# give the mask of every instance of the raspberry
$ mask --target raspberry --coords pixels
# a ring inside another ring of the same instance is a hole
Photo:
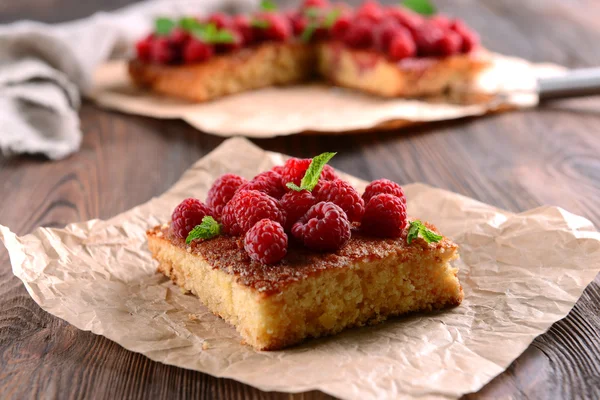
[[[205,61],[213,56],[214,50],[212,46],[197,39],[190,39],[186,44],[183,50],[183,58],[186,63],[192,63]]]
[[[395,7],[390,7],[385,10],[388,17],[394,19],[401,25],[413,31],[417,28],[424,23],[424,19],[418,14],[411,11],[407,9]]]
[[[449,28],[451,24],[451,22],[449,18],[445,16],[441,15],[437,15],[432,17],[428,20],[429,23],[439,27],[440,28],[445,30]]]
[[[406,208],[401,199],[391,194],[382,193],[372,197],[367,204],[361,226],[361,230],[367,234],[379,237],[388,237],[395,238],[400,237],[407,224]]]
[[[349,15],[342,15],[337,18],[331,29],[331,33],[332,37],[338,40],[343,40],[347,31],[350,27],[352,22],[352,17]]]
[[[169,36],[169,40],[171,44],[180,48],[189,40],[190,36],[186,31],[180,28],[175,28],[170,34]]]
[[[220,218],[223,213],[223,210],[227,203],[232,199],[239,187],[247,183],[247,180],[234,174],[225,174],[221,176],[214,182],[207,195],[206,203],[214,212],[215,216]]]
[[[232,236],[236,236],[241,234],[241,229],[238,224],[235,215],[231,206],[229,202],[223,209],[221,217],[221,221],[223,228],[224,233],[228,234]]]
[[[145,61],[150,61],[151,57],[152,47],[153,35],[151,34],[144,38],[145,39],[139,40],[136,44],[136,51],[138,59]]]
[[[286,16],[292,28],[294,36],[300,36],[305,29],[308,24],[307,18],[303,14],[293,11],[286,14]]]
[[[283,167],[283,171],[281,174],[282,178],[281,183],[285,187],[288,182],[293,182],[294,184],[299,185],[304,175],[310,164],[311,159],[307,159],[289,158]]]
[[[466,24],[459,20],[453,20],[450,25],[450,29],[460,35],[462,39],[461,51],[465,53],[470,52],[479,46],[480,41],[479,37],[477,33],[468,28]]]
[[[325,8],[329,6],[330,4],[328,0],[304,0],[302,4],[302,8],[304,9],[313,7],[318,8]]]
[[[438,52],[438,43],[444,36],[444,31],[440,28],[434,25],[425,23],[412,32],[414,40],[417,46],[417,51],[420,56],[436,56]]]
[[[176,53],[171,44],[167,38],[157,38],[152,42],[151,51],[151,57],[152,61],[162,64],[168,64],[174,62],[176,57]]]
[[[185,239],[193,228],[201,223],[203,218],[208,215],[212,215],[212,211],[208,207],[198,200],[193,198],[187,198],[178,205],[173,212],[171,218],[171,227],[176,236]]]
[[[304,245],[310,249],[318,251],[333,251],[337,250],[347,243],[350,238],[351,232],[351,226],[345,213],[340,207],[330,202],[320,202],[310,208],[308,212],[297,222],[293,225],[292,232],[293,236],[302,241]]]
[[[280,201],[280,206],[286,215],[286,231],[291,230],[292,226],[317,202],[312,193],[306,190],[298,192],[296,191],[290,191],[283,196]]]
[[[328,181],[336,180],[339,179],[334,169],[330,165],[326,164],[325,164],[321,173],[320,179]]]
[[[402,188],[399,184],[390,180],[386,179],[373,180],[366,188],[362,196],[365,204],[368,204],[371,198],[379,194],[391,194],[397,197],[401,200],[404,205],[406,205],[406,198]]]
[[[372,27],[372,23],[365,20],[360,20],[355,23],[349,27],[344,37],[344,42],[349,46],[355,48],[367,48],[372,46],[374,38]]]
[[[264,264],[272,264],[277,262],[284,258],[287,253],[288,238],[282,226],[277,222],[267,219],[261,219],[245,234],[244,247],[249,256],[254,260]]]
[[[242,37],[244,45],[248,45],[254,42],[255,36],[248,17],[244,15],[238,15],[233,18],[232,24],[234,28],[239,32]]]
[[[210,17],[209,16],[208,23],[213,23],[216,27],[220,29],[227,28],[231,27],[233,25],[231,17],[229,15],[222,13],[214,13]]]
[[[356,14],[357,19],[364,19],[376,23],[382,20],[384,15],[384,11],[381,7],[377,1],[367,0],[357,9]]]
[[[270,13],[264,13],[255,18],[260,21],[264,21],[269,25],[265,28],[255,28],[255,33],[260,37],[266,40],[279,41],[286,41],[292,34],[292,28],[288,19],[281,15]]]
[[[385,53],[387,53],[390,43],[398,30],[402,30],[405,29],[398,24],[395,20],[391,19],[387,19],[378,25],[374,29],[374,44],[377,49]]]
[[[245,233],[257,222],[262,219],[269,219],[278,222],[283,225],[285,224],[285,216],[279,207],[277,200],[262,192],[254,190],[241,190],[236,193],[230,203],[238,225],[240,229],[241,233]]]
[[[351,222],[360,222],[364,213],[364,202],[357,191],[349,183],[342,180],[337,180],[333,181],[325,181],[321,182],[320,187],[316,191],[315,196],[318,201],[322,201],[331,202],[339,206],[344,211]]]
[[[409,31],[405,30],[406,31],[398,31],[392,39],[388,51],[388,55],[391,60],[396,61],[402,60],[402,59],[415,56],[416,52],[416,46],[414,41]]]
[[[286,190],[281,184],[281,175],[276,172],[272,171],[267,171],[260,174],[253,178],[253,180],[241,186],[239,190],[256,190],[265,193],[270,196],[274,198],[279,199],[285,194]]]
[[[277,165],[272,168],[271,171],[275,172],[281,175],[282,175],[284,170],[284,166],[282,165]]]
[[[444,56],[450,56],[458,53],[461,51],[463,42],[462,37],[458,33],[451,31],[447,31],[445,34],[436,44],[437,55]]]

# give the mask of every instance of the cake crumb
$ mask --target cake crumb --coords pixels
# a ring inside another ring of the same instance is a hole
[[[169,227],[169,224],[167,223],[163,223],[162,225],[162,229],[163,228],[165,229]]]
[[[190,321],[194,321],[198,320],[198,319],[197,315],[193,314],[189,313],[191,314],[188,314],[188,318]]]
[[[202,349],[205,350],[209,349],[209,345],[208,342],[204,341],[202,344]]]
[[[187,252],[190,253],[192,252],[192,250],[191,246],[188,246],[186,249]]]
[[[163,233],[164,232],[160,231],[155,235],[158,237],[163,237]]]

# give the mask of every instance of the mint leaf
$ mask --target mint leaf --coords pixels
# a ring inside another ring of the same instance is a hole
[[[250,23],[251,27],[262,29],[266,29],[270,27],[270,23],[269,22],[265,20],[261,20],[253,19]]]
[[[321,13],[321,9],[317,7],[308,7],[303,11],[304,15],[310,18],[314,18],[312,19],[319,17]]]
[[[407,240],[408,245],[415,239],[419,236],[424,239],[427,243],[438,242],[442,240],[443,236],[437,234],[428,228],[419,220],[415,220],[410,222],[410,226],[408,231]]]
[[[404,7],[409,9],[419,14],[426,15],[434,15],[437,11],[435,6],[428,0],[403,0],[400,4]]]
[[[341,13],[341,9],[333,9],[327,14],[323,23],[323,26],[328,29],[332,27],[335,23],[339,17]]]
[[[318,26],[317,24],[310,22],[303,31],[300,37],[300,40],[307,43],[310,42],[311,39],[314,33]]]
[[[165,36],[169,35],[176,25],[175,21],[168,18],[157,18],[155,21],[155,33],[160,36]]]
[[[210,44],[214,44],[231,43],[235,42],[235,38],[232,32],[226,29],[218,29],[214,22],[209,24],[200,24],[200,26],[193,28],[190,32],[192,35],[206,43]]]
[[[299,191],[304,190],[312,191],[317,184],[320,177],[322,171],[325,165],[330,159],[334,157],[337,153],[333,152],[327,152],[319,155],[313,158],[303,178],[302,178],[300,186],[298,186],[291,182],[289,182],[285,185],[289,188],[295,191]]]
[[[196,18],[192,17],[185,17],[180,19],[178,23],[179,27],[188,32],[190,32],[196,29],[201,29],[202,25]]]
[[[194,240],[199,239],[210,239],[220,235],[221,231],[221,226],[213,217],[209,216],[204,216],[201,224],[196,226],[191,230],[186,239],[186,244],[188,244]]]
[[[261,0],[260,5],[260,9],[264,11],[275,11],[277,10],[277,6],[276,5],[273,1],[269,0]]]

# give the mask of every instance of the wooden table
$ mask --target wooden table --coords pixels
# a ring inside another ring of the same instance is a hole
[[[600,99],[588,99],[548,104],[532,110],[432,125],[405,131],[349,136],[297,136],[254,141],[263,148],[305,158],[324,151],[339,151],[332,165],[367,180],[386,176],[401,183],[426,182],[517,213],[544,204],[557,205],[600,224]],[[192,163],[219,145],[224,139],[198,132],[181,121],[154,120],[107,111],[85,102],[80,112],[84,140],[80,151],[66,160],[50,162],[41,157],[0,158],[0,221],[22,235],[39,226],[62,227],[68,223],[96,218],[108,218],[150,199],[168,189]],[[123,349],[109,340],[75,328],[40,309],[12,273],[7,251],[0,245],[0,398],[196,398],[313,399],[330,398],[319,392],[296,395],[263,392],[237,382],[160,364]],[[600,65],[600,2],[593,0],[436,0],[439,7],[465,19],[482,34],[484,44],[491,49],[537,61],[550,61],[573,67]],[[513,397],[518,398],[600,398],[600,275],[585,292],[569,316],[553,325],[549,332],[538,338],[507,370],[471,398]],[[84,2],[76,0],[24,0],[0,4],[0,22],[31,18],[52,22],[84,16],[96,10],[120,7],[131,0]]]

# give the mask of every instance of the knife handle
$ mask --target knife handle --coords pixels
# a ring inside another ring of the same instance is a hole
[[[546,78],[540,78],[538,81],[538,88],[540,101],[576,97],[600,95],[600,68],[590,68],[586,69],[581,69],[573,70],[561,76]]]

